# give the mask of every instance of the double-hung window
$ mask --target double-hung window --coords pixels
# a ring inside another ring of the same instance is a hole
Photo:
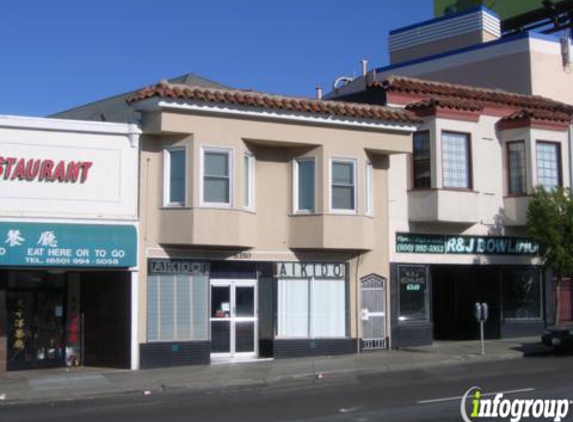
[[[254,156],[247,152],[244,156],[244,196],[243,200],[244,202],[244,207],[251,210],[254,209],[254,190],[255,186],[254,175]]]
[[[538,141],[536,145],[537,165],[537,179],[538,185],[548,190],[561,186],[561,162],[560,145],[554,142]]]
[[[469,134],[449,132],[442,132],[442,162],[443,188],[466,189],[471,189],[471,182],[470,141]]]
[[[513,141],[507,143],[508,182],[508,191],[509,195],[526,195],[526,168],[525,147],[525,143],[522,141]]]
[[[186,197],[186,148],[172,148],[164,150],[164,206],[184,206]]]
[[[366,215],[371,216],[374,214],[374,207],[373,200],[374,202],[373,181],[373,167],[371,163],[367,163],[366,168],[366,208]]]
[[[331,210],[345,212],[356,212],[356,161],[351,159],[333,159],[331,162]]]
[[[227,206],[231,206],[232,188],[232,151],[230,150],[215,148],[204,148],[202,151],[202,205]]]
[[[293,168],[293,181],[294,191],[293,195],[294,209],[294,213],[311,213],[315,212],[315,160],[311,157],[305,157],[294,161]]]
[[[431,160],[430,137],[430,131],[416,132],[413,137],[413,188],[431,188]]]

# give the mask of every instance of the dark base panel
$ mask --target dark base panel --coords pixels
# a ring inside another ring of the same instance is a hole
[[[357,343],[356,339],[319,339],[315,340],[275,340],[273,346],[274,358],[278,359],[285,358],[337,355],[357,353]]]
[[[272,358],[273,356],[273,344],[274,344],[273,340],[259,340],[259,357],[264,358]]]
[[[542,321],[504,321],[501,325],[501,338],[514,338],[519,337],[540,336],[543,334],[545,327],[545,323]]]
[[[211,343],[207,341],[199,342],[168,342],[148,343],[140,344],[140,368],[145,369],[166,367],[192,365],[206,364],[210,364]]]
[[[394,328],[391,343],[392,349],[400,349],[410,347],[424,346],[431,345],[433,341],[433,324],[429,323],[425,323],[417,324],[414,323],[410,324],[399,324]]]

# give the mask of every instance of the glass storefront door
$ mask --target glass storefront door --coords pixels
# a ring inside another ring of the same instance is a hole
[[[44,272],[15,272],[10,274],[6,295],[7,315],[7,369],[12,370],[64,366],[65,349],[64,323],[64,275]]]
[[[256,280],[211,280],[211,348],[213,357],[226,357],[230,358],[253,357],[257,356],[257,313]]]

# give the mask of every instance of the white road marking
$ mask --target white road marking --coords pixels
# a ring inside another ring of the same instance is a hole
[[[482,393],[482,397],[490,396],[494,396],[497,394],[514,394],[526,392],[530,392],[535,390],[535,388],[523,388],[525,389],[510,390],[502,391],[487,393]],[[453,401],[462,399],[463,396],[459,396],[455,397],[450,397],[433,399],[417,401],[417,404],[425,404],[442,402]]]

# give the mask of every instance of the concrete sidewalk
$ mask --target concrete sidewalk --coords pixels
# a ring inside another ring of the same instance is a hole
[[[491,340],[486,342],[486,356],[480,356],[480,341],[452,342],[435,342],[433,346],[411,348],[411,349],[370,352],[354,355],[276,360],[264,360],[246,363],[230,363],[133,371],[90,368],[56,369],[12,372],[0,381],[0,406],[10,403],[38,401],[45,402],[125,394],[151,395],[171,390],[184,389],[199,391],[255,386],[271,386],[278,382],[295,381],[299,383],[311,383],[322,382],[330,377],[357,374],[386,372],[519,358],[529,354],[547,353],[549,349],[542,345],[538,337],[506,340]]]

